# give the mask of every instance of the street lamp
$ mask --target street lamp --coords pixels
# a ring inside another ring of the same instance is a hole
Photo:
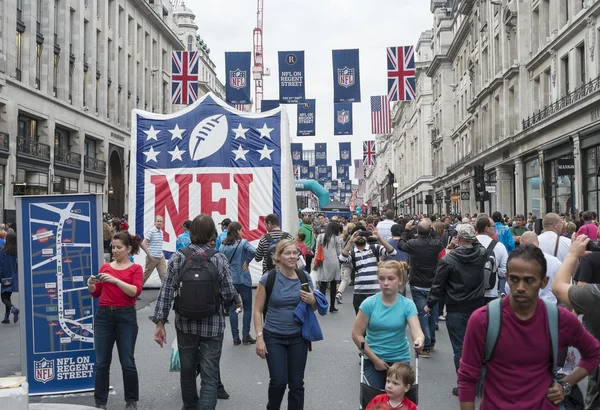
[[[397,211],[398,213],[398,205],[397,200],[398,202],[397,194],[397,190],[399,185],[398,182],[394,182],[393,184],[394,192],[394,200],[395,210],[395,214],[396,218],[398,216]]]

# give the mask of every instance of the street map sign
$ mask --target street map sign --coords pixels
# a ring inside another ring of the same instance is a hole
[[[19,243],[18,266],[19,280],[22,285],[20,304],[22,308],[21,340],[26,342],[26,348],[20,350],[23,375],[27,376],[30,395],[53,394],[93,390],[95,358],[93,322],[96,304],[87,289],[87,280],[91,274],[97,274],[102,257],[102,199],[101,195],[70,195],[17,197],[17,235]]]

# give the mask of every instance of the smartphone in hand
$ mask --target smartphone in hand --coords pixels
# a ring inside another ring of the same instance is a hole
[[[301,286],[301,290],[305,292],[310,292],[310,287],[308,283],[303,283]]]

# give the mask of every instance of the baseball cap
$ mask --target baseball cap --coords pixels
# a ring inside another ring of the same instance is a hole
[[[225,226],[227,226],[232,222],[231,219],[227,218],[225,218],[221,223],[220,225]]]
[[[185,228],[190,229],[192,222],[191,220],[186,220],[181,226]]]
[[[467,241],[472,241],[476,239],[476,235],[474,227],[470,224],[458,224],[455,229],[457,233],[457,236]]]

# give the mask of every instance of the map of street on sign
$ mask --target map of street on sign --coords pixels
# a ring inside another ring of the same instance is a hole
[[[36,217],[29,219],[31,254],[24,256],[30,258],[32,281],[32,312],[33,350],[34,354],[86,350],[93,350],[93,331],[94,301],[87,289],[87,280],[92,274],[92,228],[90,218],[90,201],[72,202],[29,203],[29,214]]]

